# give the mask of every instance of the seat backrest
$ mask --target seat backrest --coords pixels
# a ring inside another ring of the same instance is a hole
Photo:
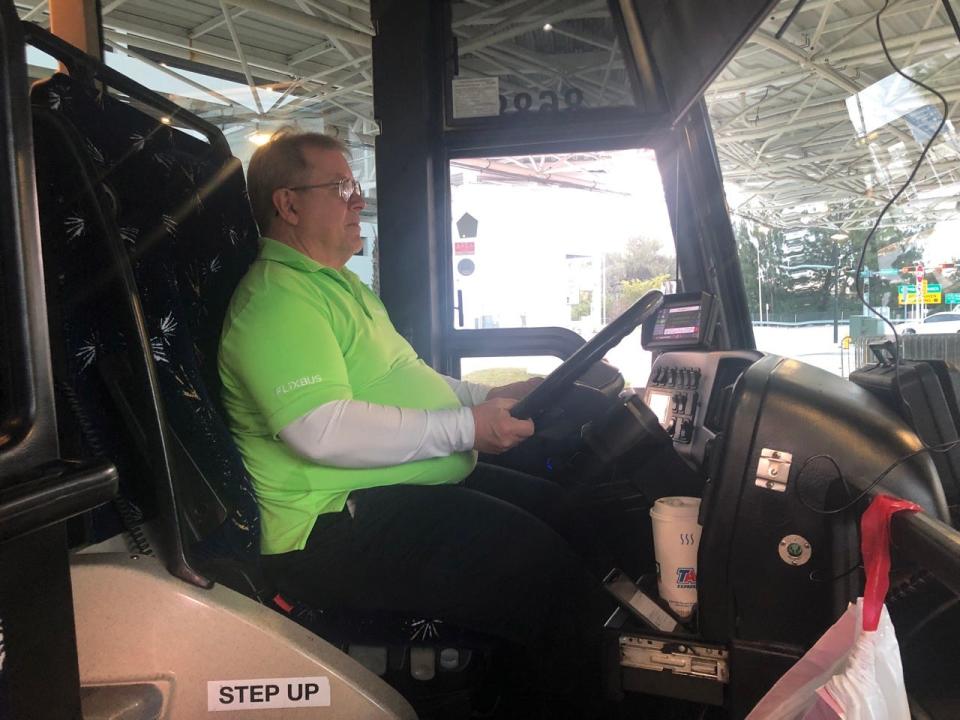
[[[82,413],[97,415],[100,434],[112,446],[128,437],[130,416],[102,406],[90,387],[93,366],[109,388],[113,374],[123,371],[110,361],[132,351],[133,342],[116,331],[124,324],[115,316],[129,311],[114,306],[100,313],[101,288],[90,283],[105,270],[94,266],[106,253],[90,253],[89,244],[123,246],[128,265],[134,282],[133,320],[142,322],[150,343],[147,364],[152,364],[166,439],[147,461],[165,463],[172,474],[182,523],[190,533],[184,542],[198,562],[226,556],[255,557],[259,546],[259,515],[250,479],[219,412],[216,360],[220,329],[233,289],[257,253],[257,234],[247,199],[240,163],[220,146],[193,137],[104,91],[59,74],[33,87],[31,99],[38,117],[48,112],[59,126],[67,127],[82,147],[103,216],[103,228],[89,222],[88,209],[76,207],[76,171],[63,173],[61,153],[38,150],[38,175],[41,179],[41,219],[47,256],[55,264],[68,368]],[[70,298],[85,296],[99,301],[75,303]],[[134,417],[150,408],[133,407]]]

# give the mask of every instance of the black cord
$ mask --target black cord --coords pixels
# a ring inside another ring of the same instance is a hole
[[[811,456],[801,465],[795,481],[797,489],[797,499],[805,507],[813,512],[823,515],[833,515],[842,513],[853,507],[864,498],[896,468],[902,463],[919,455],[930,452],[943,453],[960,446],[960,440],[957,440],[935,446],[926,445],[897,459],[892,463],[865,488],[847,503],[837,508],[829,509],[823,509],[815,507],[806,501],[802,496],[800,481],[806,468],[814,461],[820,459],[826,459],[833,465],[838,474],[838,478],[846,485],[845,479],[837,461],[831,456],[824,454]]]
[[[827,583],[842,579],[848,576],[854,572],[863,568],[862,562],[853,566],[837,575],[827,578],[819,577],[819,574],[817,570],[812,571],[809,575],[809,579],[814,582]]]
[[[960,24],[949,1],[950,0],[942,0],[942,4],[950,21],[958,40],[960,40]]]
[[[894,367],[897,389],[900,401],[905,408],[911,422],[916,427],[914,411],[903,393],[901,381],[901,357],[900,336],[894,324],[865,299],[864,295],[862,274],[865,263],[865,257],[869,246],[884,217],[891,207],[907,189],[918,172],[930,149],[945,125],[949,111],[949,106],[946,99],[940,92],[903,72],[896,64],[889,53],[880,23],[881,17],[888,7],[890,0],[884,0],[884,6],[876,13],[875,22],[879,40],[886,59],[895,72],[909,81],[935,95],[943,103],[943,111],[941,121],[928,140],[907,179],[895,194],[884,206],[864,241],[859,258],[855,274],[855,286],[858,297],[866,308],[890,327],[894,337]],[[917,434],[925,449],[929,446],[925,439]]]
[[[805,4],[807,0],[799,0],[796,4],[777,32],[775,34],[775,38],[779,41],[789,26],[794,20],[797,15]]]

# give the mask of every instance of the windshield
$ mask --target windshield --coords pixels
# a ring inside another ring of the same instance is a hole
[[[890,57],[907,74],[942,92],[950,109],[944,122],[944,99],[898,74],[886,59],[875,20],[880,3],[838,1],[805,4],[791,22],[785,23],[794,3],[783,3],[748,41],[706,93],[758,349],[798,358],[841,375],[866,360],[866,344],[893,331],[869,311],[856,292],[859,281],[865,299],[903,333],[934,332],[936,325],[921,322],[927,316],[960,306],[960,282],[955,269],[960,256],[958,199],[960,146],[952,118],[960,79],[960,44],[940,3],[895,3],[879,20]],[[859,276],[856,271],[864,243],[883,210],[900,190],[869,243]]]

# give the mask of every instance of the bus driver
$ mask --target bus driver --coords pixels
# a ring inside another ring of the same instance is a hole
[[[392,325],[380,300],[344,265],[361,247],[359,219],[365,202],[338,140],[321,134],[282,132],[255,152],[248,169],[249,198],[262,236],[260,253],[235,291],[222,330],[219,359],[223,401],[234,437],[254,482],[262,517],[261,555],[264,571],[281,592],[318,607],[405,613],[436,618],[504,638],[529,650],[538,685],[576,694],[593,675],[599,631],[595,614],[586,612],[600,602],[597,584],[565,541],[548,524],[560,508],[559,491],[546,481],[476,462],[476,450],[500,454],[534,433],[533,422],[512,418],[508,409],[533,386],[528,381],[494,389],[441,376],[424,363]]]

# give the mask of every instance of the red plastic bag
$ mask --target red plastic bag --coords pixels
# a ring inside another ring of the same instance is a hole
[[[913,503],[886,495],[876,497],[861,519],[861,548],[866,576],[865,593],[773,687],[747,716],[748,720],[910,720],[905,690],[899,648],[893,626],[883,604],[889,585],[890,516],[900,510],[916,511],[921,509]]]

